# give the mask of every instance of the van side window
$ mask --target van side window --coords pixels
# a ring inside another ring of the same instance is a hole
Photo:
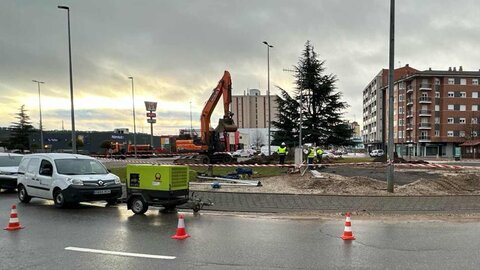
[[[53,168],[52,163],[47,160],[42,160],[42,161],[40,165],[39,174],[41,175],[48,176],[52,176],[53,172]]]
[[[41,161],[37,158],[32,158],[28,164],[27,168],[27,172],[32,174],[36,173],[40,162]]]

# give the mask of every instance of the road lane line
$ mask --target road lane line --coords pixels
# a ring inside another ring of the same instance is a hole
[[[94,249],[83,248],[73,247],[66,247],[65,250],[75,251],[92,253],[103,254],[111,255],[124,256],[131,257],[150,258],[157,259],[172,260],[177,258],[173,256],[171,256],[155,255],[151,254],[131,253],[125,252],[120,252],[104,250]]]

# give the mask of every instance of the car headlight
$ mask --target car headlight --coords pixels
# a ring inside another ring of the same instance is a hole
[[[65,180],[73,185],[83,185],[83,181],[78,179],[70,178],[68,178]]]
[[[115,180],[115,184],[121,184],[120,178],[118,177],[117,177],[113,180]]]

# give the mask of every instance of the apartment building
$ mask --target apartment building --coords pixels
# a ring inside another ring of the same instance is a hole
[[[452,157],[460,145],[465,142],[476,138],[480,133],[480,127],[479,123],[480,115],[479,109],[480,103],[479,93],[480,89],[479,81],[480,77],[480,71],[466,71],[460,66],[458,70],[454,67],[447,70],[434,70],[430,69],[423,71],[413,69],[406,72],[396,72],[400,69],[395,70],[394,95],[394,140],[396,152],[401,156],[429,156]],[[377,100],[377,104],[382,102],[384,110],[376,113],[383,115],[381,141],[382,148],[386,146],[388,131],[388,88],[386,84],[379,90],[383,93],[382,100]],[[368,106],[364,101],[364,113]],[[364,135],[364,140],[369,138]]]
[[[232,96],[232,111],[234,114],[233,118],[241,133],[247,134],[250,139],[250,145],[266,145],[268,141],[268,134],[269,112],[270,111],[270,119],[272,121],[277,121],[278,117],[278,112],[277,95],[262,95],[260,90],[256,89],[249,89],[244,92],[244,95],[236,96]],[[268,111],[268,99],[270,99],[270,109]],[[275,130],[275,126],[271,125],[271,132]]]

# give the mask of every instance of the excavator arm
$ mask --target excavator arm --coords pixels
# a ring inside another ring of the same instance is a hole
[[[229,72],[225,71],[223,76],[219,82],[216,88],[214,88],[212,93],[210,97],[206,103],[202,112],[200,121],[201,123],[201,136],[202,144],[207,145],[211,145],[211,137],[210,128],[211,116],[216,106],[219,101],[221,96],[223,95],[224,114],[223,119],[220,119],[218,127],[216,129],[217,132],[235,132],[237,128],[233,121],[233,114],[230,110],[230,106],[232,99],[231,93],[232,87],[231,77]]]

